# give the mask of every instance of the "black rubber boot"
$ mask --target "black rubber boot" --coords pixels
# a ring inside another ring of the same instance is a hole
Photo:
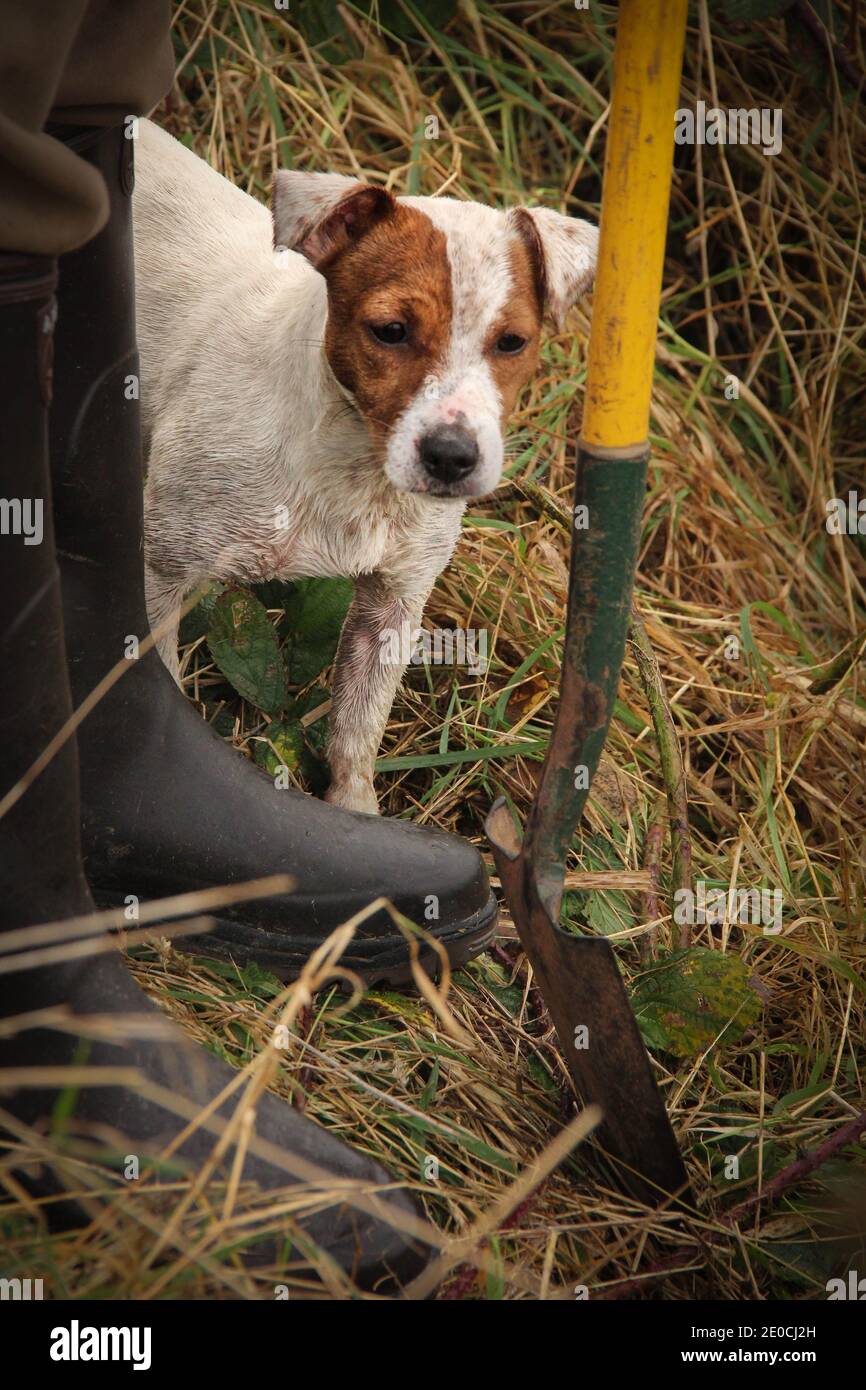
[[[71,713],[45,439],[54,310],[52,261],[0,254],[0,374],[4,446],[0,454],[0,497],[3,501],[0,541],[0,801],[9,795]],[[234,1074],[229,1067],[185,1039],[135,985],[116,951],[0,975],[0,1108],[41,1129],[48,1127],[58,1093],[42,1080],[14,1089],[4,1085],[4,1069],[62,1067],[70,1064],[137,1069],[145,1081],[169,1089],[198,1109],[222,1091]],[[71,738],[0,819],[0,932],[40,923],[94,911],[82,867],[79,838],[78,772],[75,740]],[[86,1143],[88,1155],[137,1154],[142,1170],[185,1125],[169,1110],[132,1087],[80,1085],[64,1136]],[[387,1223],[338,1201],[301,1222],[302,1232],[366,1288],[388,1278],[401,1282],[422,1268],[427,1256]],[[382,1185],[394,1182],[384,1171],[266,1092],[256,1107],[255,1136],[340,1178]],[[117,1015],[119,1030],[144,1015],[144,1024],[159,1024],[163,1039],[132,1038],[121,1045],[97,1037],[85,1021],[67,1031],[27,1025],[29,1015],[64,1004],[74,1016]],[[273,1163],[248,1152],[241,1176],[268,1191],[287,1188],[296,1179]],[[216,1140],[206,1129],[195,1131],[177,1152],[183,1166],[194,1171],[210,1156]],[[414,1205],[403,1193],[386,1198],[400,1213],[417,1215]],[[277,1246],[270,1236],[252,1258],[272,1260]],[[231,1146],[216,1173],[221,1184],[230,1171],[235,1150]],[[224,1119],[230,1116],[237,1097],[216,1113]],[[0,965],[6,966],[15,953],[0,953]],[[291,1258],[304,1264],[296,1244]]]
[[[439,939],[456,965],[485,949],[494,932],[496,908],[479,855],[467,842],[445,833],[340,810],[292,790],[284,790],[219,739],[179,691],[154,651],[138,659],[82,727],[79,737],[85,868],[98,902],[120,902],[128,893],[147,898],[286,871],[296,878],[296,892],[224,912],[211,936],[195,938],[194,952],[257,963],[288,979],[336,926],[381,895]],[[116,129],[67,135],[68,144],[100,168],[109,186],[113,211],[106,229],[86,247],[61,261],[57,356],[64,364],[51,415],[52,471],[73,699],[77,705],[124,655],[128,637],[142,639],[148,631],[142,568],[142,493],[134,320],[130,193],[134,143]],[[408,946],[383,910],[362,926],[343,961],[366,979],[398,985],[410,979]],[[435,952],[423,951],[422,962],[435,968]]]

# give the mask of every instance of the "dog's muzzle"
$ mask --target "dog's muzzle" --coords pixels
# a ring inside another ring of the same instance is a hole
[[[419,458],[425,471],[431,479],[440,484],[454,484],[464,479],[477,466],[479,459],[479,447],[476,439],[467,429],[457,425],[446,425],[427,432],[419,441]]]

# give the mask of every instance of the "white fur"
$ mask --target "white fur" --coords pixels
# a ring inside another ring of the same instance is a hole
[[[176,610],[186,592],[203,580],[350,576],[360,580],[338,652],[329,751],[333,779],[328,799],[353,809],[376,810],[372,778],[375,757],[401,671],[378,661],[378,632],[407,618],[417,623],[433,583],[456,544],[465,498],[421,496],[424,479],[417,461],[417,441],[425,429],[463,413],[476,431],[481,456],[471,491],[481,493],[496,485],[502,466],[500,401],[482,352],[484,338],[510,287],[507,248],[514,233],[507,215],[475,204],[419,198],[402,200],[426,213],[446,235],[453,282],[454,318],[447,360],[392,430],[384,462],[376,456],[365,425],[330,372],[322,343],[328,310],[325,280],[302,255],[273,245],[272,215],[158,127],[142,119],[137,144],[134,210],[138,336],[141,358],[143,428],[146,456],[145,551],[148,610],[152,625],[167,624],[158,646],[167,665],[177,675]],[[295,175],[278,185],[276,215],[296,244],[356,182],[339,176]]]

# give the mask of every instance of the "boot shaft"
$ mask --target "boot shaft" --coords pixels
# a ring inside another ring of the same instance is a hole
[[[109,191],[110,216],[103,230],[88,244],[60,260],[56,352],[63,369],[58,375],[50,419],[50,451],[73,698],[77,704],[124,654],[126,639],[134,635],[141,643],[148,631],[143,585],[143,533],[139,363],[135,340],[134,275],[131,203],[134,143],[123,126],[66,133],[66,143],[101,172]]]
[[[0,819],[0,927],[15,927],[87,910],[90,905],[81,868],[78,809],[78,771],[75,742],[70,738],[22,792],[22,780],[30,775],[34,764],[68,720],[72,709],[66,664],[47,449],[47,415],[51,392],[56,266],[47,258],[0,255],[0,369],[3,446],[0,450],[0,798],[15,797]]]

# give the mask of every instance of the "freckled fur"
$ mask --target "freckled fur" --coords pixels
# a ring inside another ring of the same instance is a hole
[[[328,252],[336,232],[316,233],[341,202],[363,186],[343,176],[284,173],[275,180],[273,215],[150,122],[141,121],[136,154],[135,229],[136,289],[146,463],[145,546],[147,602],[152,624],[169,619],[187,591],[202,580],[350,576],[357,585],[337,656],[329,744],[332,784],[328,799],[353,809],[376,810],[372,766],[401,672],[379,662],[379,633],[406,620],[418,624],[428,593],[456,544],[466,497],[424,495],[428,482],[416,458],[419,432],[463,416],[476,431],[481,458],[466,495],[478,495],[496,485],[501,472],[503,421],[535,365],[541,316],[531,249],[512,214],[450,199],[404,198],[360,236],[354,224],[321,272],[293,246]],[[557,307],[589,285],[594,261],[594,228],[532,209]],[[358,315],[391,312],[392,299],[416,316],[417,338],[412,353],[389,357],[371,343]],[[521,333],[531,341],[520,358],[491,360],[491,341],[505,331]],[[159,646],[165,663],[177,674],[176,622]],[[576,266],[552,266],[550,256],[576,257]],[[289,524],[277,525],[281,507]]]

